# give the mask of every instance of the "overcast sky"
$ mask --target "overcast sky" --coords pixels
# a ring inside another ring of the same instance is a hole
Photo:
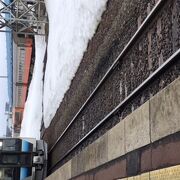
[[[5,135],[6,129],[6,119],[7,117],[5,115],[5,104],[8,100],[8,94],[7,83],[7,79],[4,79],[0,78],[0,137],[4,135]],[[5,75],[7,75],[7,69],[6,52],[6,40],[5,33],[1,33],[0,31],[0,76]]]

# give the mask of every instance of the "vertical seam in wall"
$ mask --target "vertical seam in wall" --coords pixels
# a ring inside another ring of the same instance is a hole
[[[152,141],[152,137],[150,136],[152,136],[151,129],[151,121],[152,123],[151,118],[151,97],[149,100],[149,129],[150,143],[150,159],[151,157],[150,164],[152,170],[152,146],[151,145]],[[149,171],[149,179],[151,180],[151,174]]]
[[[72,158],[70,161],[70,178],[72,178]],[[68,162],[69,162],[69,161],[68,160]]]
[[[109,132],[111,131],[107,131],[107,161],[109,161]]]
[[[126,119],[126,118],[121,121],[121,122],[125,123],[123,124],[124,132],[124,155],[126,155],[127,154],[126,149],[126,127],[125,129],[126,125],[125,127]],[[125,171],[126,173],[125,173],[127,177],[127,156],[125,159],[126,163]]]
[[[152,143],[152,139],[151,135],[152,137],[151,128],[151,103],[150,102],[151,98],[149,101],[149,111],[148,109],[149,113],[149,133],[150,139],[150,143]]]
[[[120,122],[124,121],[124,126],[123,124],[124,128],[124,154],[128,153],[126,151],[126,128],[125,127],[126,119],[125,119]]]

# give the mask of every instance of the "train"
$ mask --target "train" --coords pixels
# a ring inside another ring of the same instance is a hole
[[[33,54],[34,42],[33,37],[29,36],[23,37],[19,37],[14,34],[13,35],[14,40],[13,45],[13,109],[12,107],[13,115],[13,131],[14,129],[13,135],[14,137],[18,137],[20,132],[21,125],[25,103],[27,97],[29,84],[30,84],[31,77],[33,72],[32,73],[34,58],[34,52]]]
[[[35,0],[23,0],[19,1],[15,0],[5,0],[1,2],[2,7],[1,9],[0,16],[2,13],[2,23],[0,29],[3,27],[7,27],[3,31],[8,32],[6,36],[7,41],[8,67],[8,93],[10,101],[9,106],[10,115],[13,123],[12,128],[12,133],[13,137],[18,137],[20,133],[21,125],[23,117],[24,109],[26,100],[28,95],[29,87],[32,77],[35,60],[35,44],[34,35],[45,35],[45,33],[40,33],[45,24],[47,24],[47,18],[45,4],[43,0],[39,1]]]
[[[31,138],[0,138],[0,180],[41,180],[45,179],[47,171],[47,146],[46,142],[42,140],[38,140]]]

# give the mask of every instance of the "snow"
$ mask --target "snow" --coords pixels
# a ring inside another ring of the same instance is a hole
[[[35,36],[35,59],[36,57],[35,62],[33,76],[29,89],[29,92],[27,100],[25,104],[25,108],[23,116],[23,121],[22,121],[20,137],[30,137],[38,139],[40,139],[40,129],[42,117],[42,100],[43,84],[43,80],[42,82],[43,76],[43,63],[46,45],[44,36]]]
[[[89,40],[92,38],[101,19],[102,14],[106,7],[107,0],[52,0],[45,0],[46,5],[49,18],[49,35],[47,53],[47,61],[45,74],[44,90],[42,85],[43,69],[43,61],[45,50],[45,42],[44,38],[36,36],[36,57],[33,78],[31,83],[23,117],[21,136],[28,137],[34,137],[38,139],[40,138],[40,128],[42,117],[43,116],[45,128],[47,128],[50,124],[65,94],[69,88],[72,80],[78,68],[83,57],[83,55],[87,48]],[[44,108],[42,113],[42,102]],[[43,89],[44,91],[44,95],[42,96]]]
[[[55,0],[53,2],[53,4],[51,0],[45,0],[46,4],[49,18],[49,37],[48,44],[47,63],[45,75],[44,94],[44,123],[46,128],[48,127],[58,108],[63,99],[66,92],[69,88],[72,80],[74,76],[83,57],[84,52],[86,51],[89,40],[92,38],[101,19],[102,14],[106,7],[107,0]]]

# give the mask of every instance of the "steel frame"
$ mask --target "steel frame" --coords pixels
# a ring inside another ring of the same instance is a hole
[[[31,34],[33,35],[38,34],[42,34],[41,29],[42,25],[47,23],[47,18],[44,11],[45,5],[43,0],[12,0],[12,2],[8,4],[7,4],[1,0],[0,1],[0,32],[11,32],[11,30],[16,33],[19,34]]]

